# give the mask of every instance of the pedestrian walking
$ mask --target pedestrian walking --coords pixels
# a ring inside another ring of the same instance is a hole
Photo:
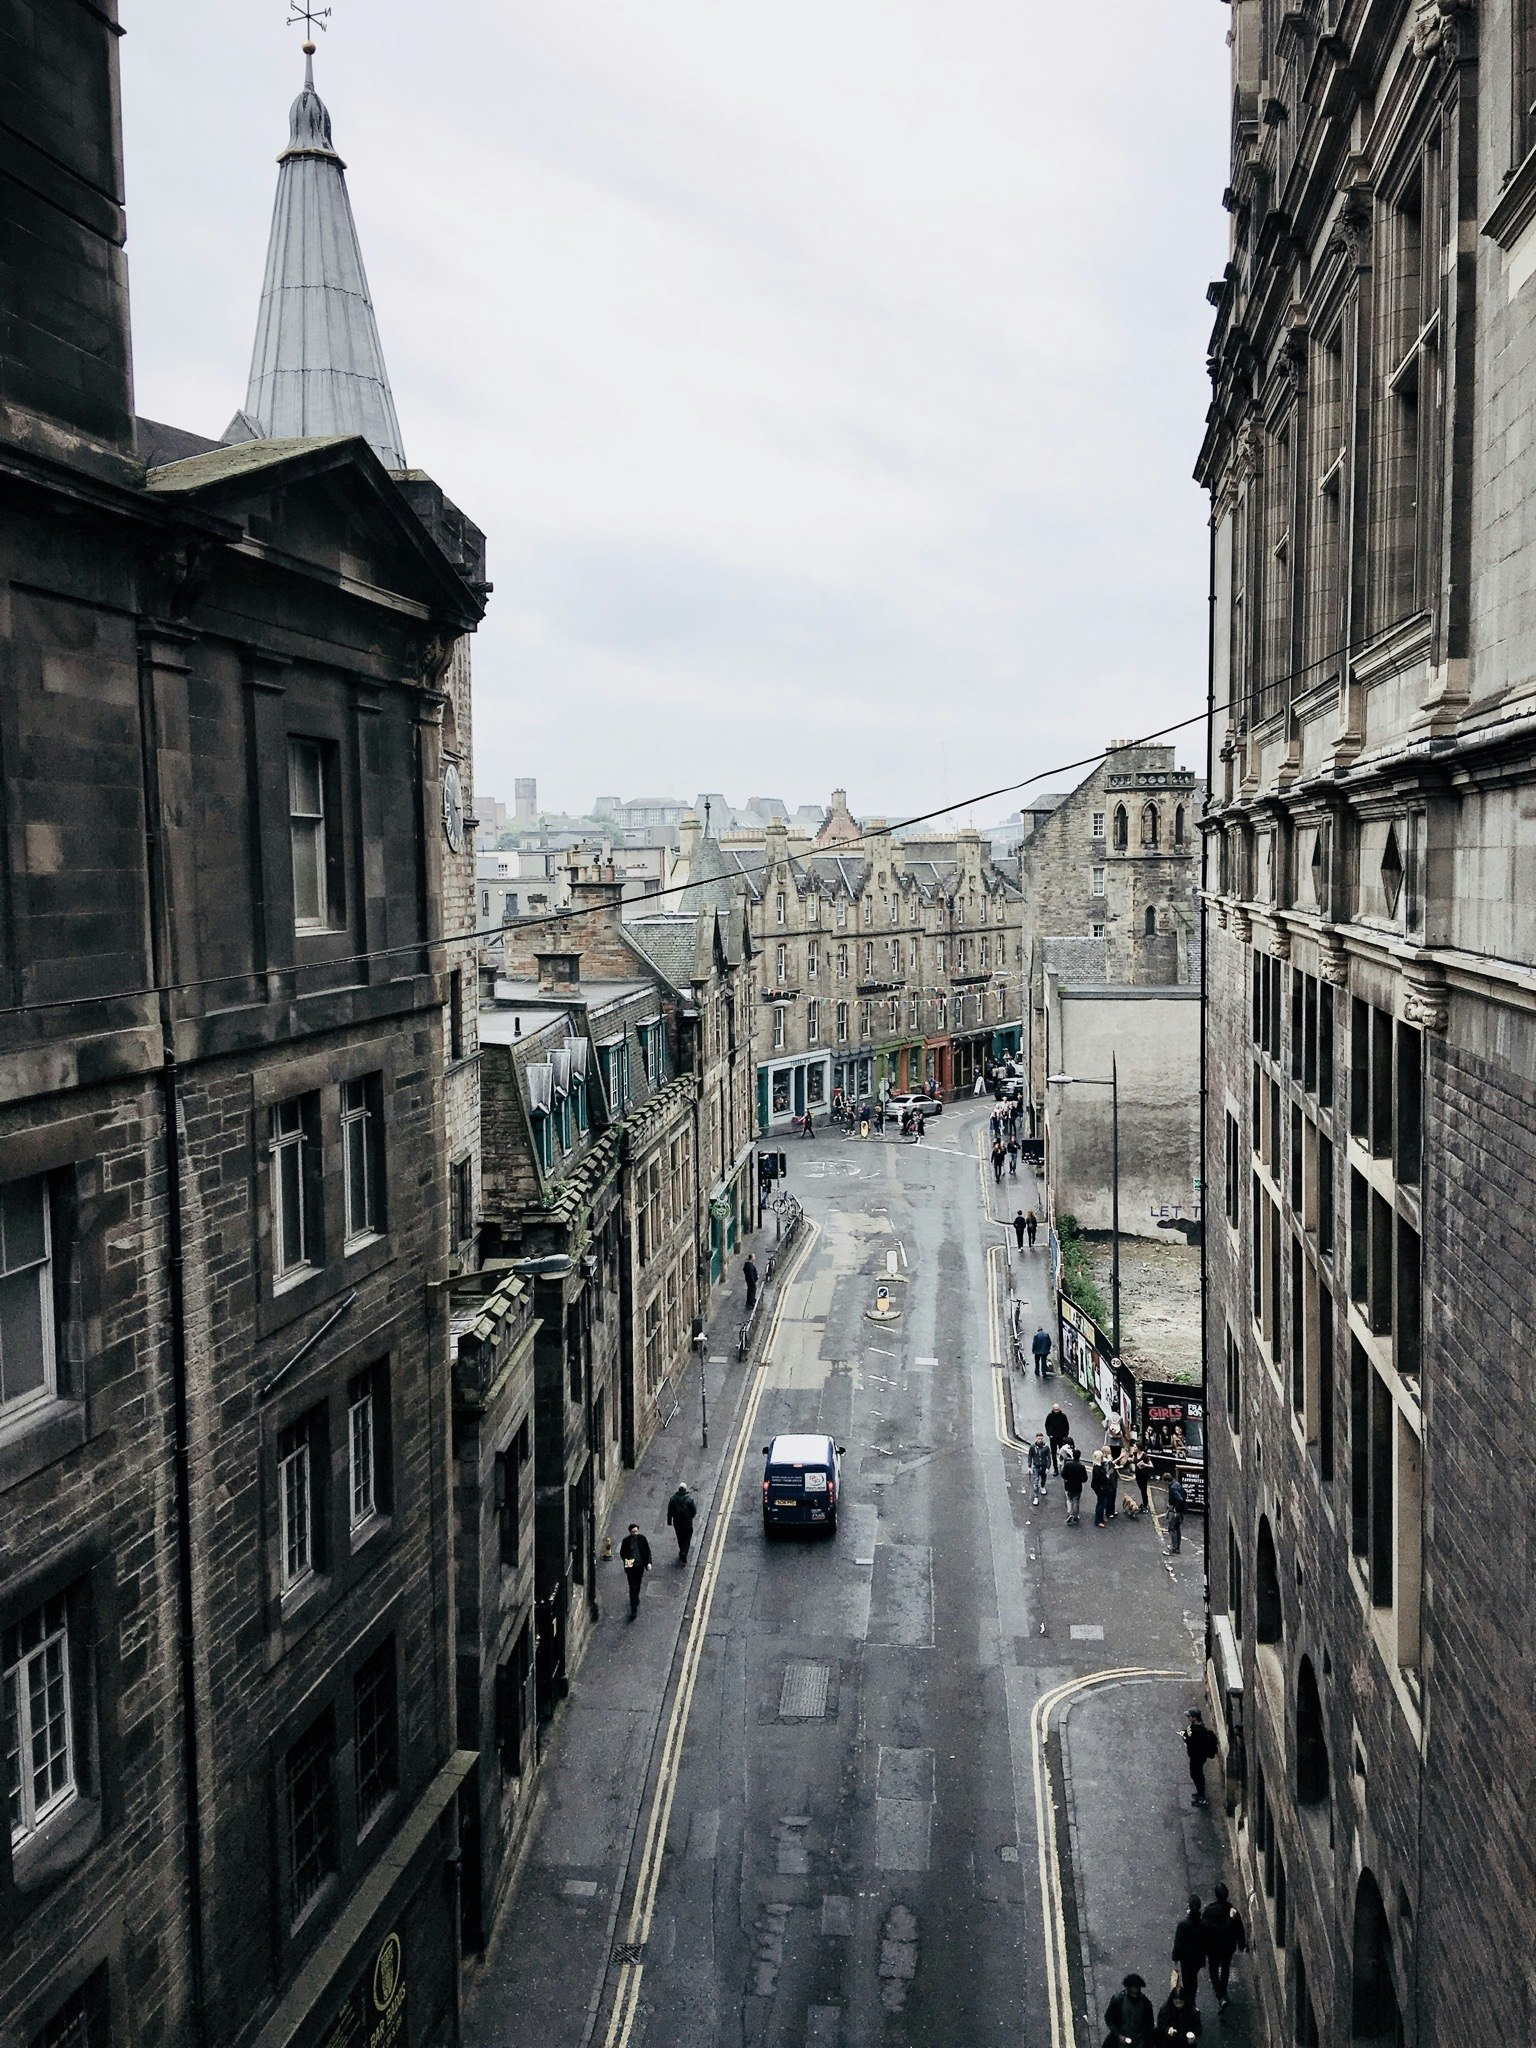
[[[749,1317],[755,1306],[759,1289],[759,1272],[754,1256],[749,1252],[744,1261],[742,1270],[746,1296],[746,1311]]]
[[[1147,1512],[1149,1508],[1149,1485],[1154,1473],[1154,1466],[1150,1451],[1139,1439],[1132,1439],[1132,1467],[1140,1498],[1141,1511]]]
[[[1068,1418],[1060,1403],[1055,1403],[1046,1415],[1043,1427],[1051,1448],[1052,1471],[1058,1470],[1060,1455],[1070,1436],[1071,1426]]]
[[[1188,1494],[1176,1471],[1169,1483],[1167,1498],[1168,1514],[1168,1539],[1167,1550],[1169,1555],[1178,1554],[1181,1549],[1181,1535],[1183,1518],[1188,1506]]]
[[[1038,1505],[1041,1501],[1051,1465],[1051,1454],[1050,1447],[1043,1431],[1039,1431],[1029,1447],[1027,1456],[1032,1478],[1032,1490],[1031,1505]]]
[[[875,1107],[875,1127],[878,1135],[883,1135],[886,1118],[886,1110],[883,1098]]]
[[[1094,1453],[1089,1483],[1095,1494],[1095,1508],[1094,1525],[1096,1529],[1105,1527],[1108,1518],[1110,1497],[1113,1483],[1104,1452],[1100,1450]]]
[[[1030,1249],[1035,1249],[1038,1227],[1038,1219],[1032,1208],[1025,1215],[1024,1221]]]
[[[1069,1444],[1061,1466],[1061,1475],[1067,1502],[1067,1524],[1074,1525],[1078,1524],[1082,1490],[1088,1481],[1088,1469],[1078,1454],[1075,1445]]]
[[[1159,2048],[1166,2044],[1168,2048],[1186,2048],[1200,2038],[1203,2024],[1192,1992],[1188,1992],[1176,1982],[1162,2007],[1158,2011],[1153,2039]]]
[[[801,1123],[801,1139],[811,1139],[814,1135],[814,1122],[812,1113],[809,1108],[804,1113]]]
[[[648,1540],[641,1532],[638,1524],[632,1522],[620,1546],[620,1556],[628,1585],[629,1599],[629,1618],[632,1622],[637,1613],[645,1574],[651,1569],[652,1555]]]
[[[682,1481],[667,1503],[666,1524],[673,1529],[677,1540],[680,1564],[686,1564],[690,1551],[697,1505],[686,1483]]]
[[[1007,1149],[1010,1177],[1017,1177],[1019,1150],[1017,1139],[1010,1135]]]
[[[1018,1252],[1023,1252],[1028,1223],[1024,1212],[1020,1211],[1014,1217],[1012,1227],[1015,1234]]]
[[[1197,1996],[1199,1975],[1206,1958],[1205,1938],[1201,1914],[1201,1900],[1198,1894],[1190,1893],[1186,1914],[1176,1924],[1172,1948],[1172,1960],[1178,1971],[1178,1984],[1191,2001]]]
[[[1156,2019],[1153,2006],[1145,1994],[1145,1980],[1135,1971],[1124,1976],[1123,1988],[1112,1997],[1105,2011],[1104,2017],[1108,2032],[1104,2048],[1154,2048]]]
[[[1112,1521],[1116,1518],[1118,1509],[1118,1494],[1120,1479],[1119,1465],[1115,1456],[1106,1448],[1104,1455],[1104,1469],[1106,1477],[1107,1520]]]
[[[1043,1326],[1038,1328],[1031,1345],[1035,1375],[1041,1377],[1045,1377],[1049,1369],[1048,1362],[1053,1342]]]
[[[1189,1712],[1188,1725],[1183,1735],[1193,1793],[1193,1805],[1202,1807],[1208,1804],[1205,1785],[1205,1771],[1207,1763],[1219,1753],[1220,1744],[1214,1731],[1204,1724],[1201,1710],[1193,1707]]]
[[[991,1160],[995,1183],[1000,1184],[1005,1158],[1005,1151],[1000,1139],[995,1139],[991,1150]]]
[[[1113,1459],[1118,1461],[1124,1448],[1124,1428],[1119,1414],[1116,1410],[1111,1412],[1106,1422],[1105,1433],[1105,1448]]]
[[[1206,1958],[1212,1991],[1216,1995],[1219,2013],[1227,2009],[1231,1965],[1236,1952],[1247,1949],[1246,1931],[1240,1914],[1230,1903],[1228,1888],[1223,1882],[1215,1886],[1213,1900],[1204,1907],[1201,1917],[1205,1940]]]

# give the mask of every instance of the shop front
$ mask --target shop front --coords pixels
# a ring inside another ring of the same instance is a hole
[[[832,1084],[834,1092],[839,1092],[850,1105],[872,1098],[875,1091],[875,1055],[861,1054],[838,1059],[833,1063]]]
[[[758,1070],[758,1121],[760,1134],[790,1127],[794,1120],[809,1112],[819,1119],[830,1106],[832,1086],[830,1055],[812,1055],[761,1065]]]
[[[990,1058],[995,1063],[1020,1056],[1022,1048],[1022,1026],[1017,1024],[994,1028],[991,1034]]]
[[[708,1202],[709,1228],[709,1269],[711,1285],[722,1279],[728,1261],[737,1250],[744,1236],[755,1227],[754,1184],[752,1165],[753,1147],[745,1147],[730,1173],[711,1190]]]
[[[972,1090],[978,1077],[985,1077],[992,1033],[982,1031],[956,1036],[953,1040],[952,1089],[962,1094]]]
[[[921,1043],[913,1044],[902,1042],[880,1048],[875,1057],[875,1086],[880,1093],[901,1095],[918,1092],[925,1086],[927,1079],[925,1048]]]
[[[946,1034],[926,1039],[924,1047],[924,1067],[926,1084],[936,1087],[941,1095],[949,1095],[953,1086],[953,1040]]]

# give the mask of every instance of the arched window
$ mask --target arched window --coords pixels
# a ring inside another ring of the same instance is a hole
[[[1181,847],[1185,844],[1186,836],[1186,815],[1184,806],[1180,805],[1176,808],[1174,826],[1174,845]]]
[[[1259,1523],[1255,1579],[1256,1613],[1256,1634],[1260,1644],[1277,1644],[1283,1639],[1283,1614],[1275,1546],[1268,1518],[1264,1516]]]
[[[1158,809],[1155,803],[1149,801],[1144,805],[1141,818],[1141,840],[1144,848],[1156,848],[1160,842],[1160,825]]]
[[[1329,1760],[1318,1685],[1311,1659],[1303,1655],[1298,1668],[1296,1702],[1296,1795],[1299,1804],[1314,1805],[1327,1801],[1329,1792]]]
[[[1352,1983],[1351,2038],[1354,2043],[1383,2043],[1399,2048],[1403,2038],[1398,2002],[1393,1979],[1390,1939],[1386,1913],[1377,1881],[1367,1869],[1359,1880],[1355,1902]]]
[[[1117,850],[1126,850],[1128,846],[1128,815],[1124,805],[1117,805],[1114,815],[1114,845]]]
[[[1145,934],[1149,937],[1155,936],[1157,931],[1157,915],[1155,907],[1149,905],[1145,912]]]

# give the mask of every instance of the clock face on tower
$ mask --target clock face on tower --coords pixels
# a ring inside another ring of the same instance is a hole
[[[457,853],[464,849],[464,810],[461,784],[457,768],[450,763],[445,770],[443,780],[443,822],[445,835],[452,850]]]

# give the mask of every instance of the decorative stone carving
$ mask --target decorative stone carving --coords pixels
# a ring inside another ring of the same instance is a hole
[[[1252,932],[1252,924],[1248,910],[1240,904],[1234,904],[1231,909],[1231,928],[1236,939],[1243,945],[1251,944]]]
[[[426,640],[423,646],[421,658],[422,676],[428,686],[434,688],[439,686],[452,658],[455,640],[434,632]]]
[[[1229,926],[1229,910],[1225,899],[1219,897],[1214,899],[1214,906],[1215,917],[1218,928],[1225,929]]]
[[[1330,235],[1324,246],[1321,261],[1326,261],[1335,255],[1342,255],[1348,263],[1358,268],[1368,261],[1371,236],[1371,199],[1368,189],[1354,187],[1345,195]]]
[[[1342,942],[1334,932],[1324,929],[1318,933],[1318,969],[1320,978],[1331,985],[1341,987],[1346,985],[1348,977],[1348,957]]]
[[[1422,1030],[1441,1033],[1449,1027],[1449,991],[1443,971],[1431,961],[1414,961],[1405,967],[1404,1020]]]
[[[1283,962],[1290,960],[1292,953],[1292,934],[1288,925],[1282,919],[1276,919],[1273,928],[1271,951],[1275,958]]]
[[[1415,56],[1423,60],[1454,53],[1459,41],[1458,32],[1459,18],[1470,11],[1470,0],[1417,0],[1412,28],[1412,49]]]
[[[147,562],[144,593],[145,610],[153,617],[169,620],[183,620],[202,594],[210,580],[215,543],[198,537],[171,541],[154,553]]]

